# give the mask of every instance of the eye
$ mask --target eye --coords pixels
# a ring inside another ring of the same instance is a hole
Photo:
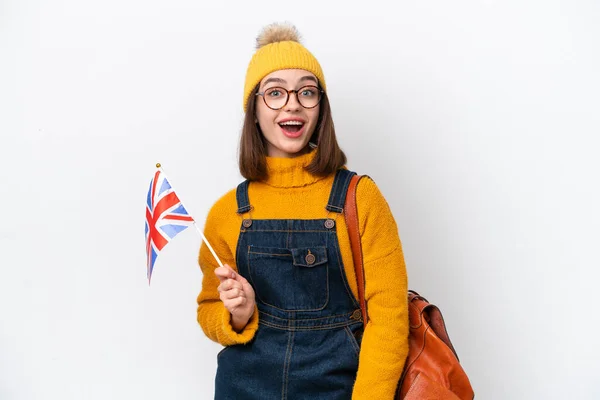
[[[267,89],[266,94],[270,97],[280,97],[282,94],[281,90],[277,88],[272,88],[274,89]]]
[[[316,95],[316,90],[313,88],[302,88],[300,92],[300,95],[304,97],[311,97]]]

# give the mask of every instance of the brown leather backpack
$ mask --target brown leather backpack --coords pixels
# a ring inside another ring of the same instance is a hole
[[[408,291],[408,305],[410,326],[409,341],[409,352],[402,375],[399,381],[395,400],[470,400],[474,399],[474,393],[468,378],[460,364],[455,350],[449,338],[441,312],[436,306],[431,304],[424,298],[414,291]],[[367,309],[364,294],[364,275],[356,200],[356,188],[362,176],[354,175],[349,184],[344,211],[350,239],[358,284],[359,298],[363,319],[365,327],[368,320]]]

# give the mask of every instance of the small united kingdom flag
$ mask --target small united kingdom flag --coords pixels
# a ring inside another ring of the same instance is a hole
[[[190,216],[166,178],[165,174],[160,168],[160,164],[156,164],[158,169],[155,173],[150,185],[147,197],[145,230],[147,265],[147,276],[149,284],[156,259],[159,253],[168,243],[172,239],[178,234],[194,223],[194,219]]]

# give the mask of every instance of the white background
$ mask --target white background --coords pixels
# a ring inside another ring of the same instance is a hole
[[[184,203],[202,226],[211,203],[241,180],[236,166],[244,75],[260,27],[275,21],[291,20],[324,68],[340,144],[349,157],[349,168],[373,176],[389,202],[399,225],[411,286],[441,308],[454,344],[479,399],[600,399],[598,288],[600,228],[599,148],[600,118],[600,4],[596,1],[479,1],[311,2],[232,2],[112,0],[86,1],[0,0],[0,175],[2,222],[0,229],[0,399],[210,399],[219,346],[206,339],[196,322],[196,297],[200,290],[201,272],[195,261],[200,238],[192,228],[179,235],[159,256],[150,288],[146,280],[143,230],[146,193],[156,162],[161,162]]]

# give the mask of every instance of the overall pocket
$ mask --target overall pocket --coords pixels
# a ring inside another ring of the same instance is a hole
[[[286,311],[316,311],[324,308],[328,301],[327,247],[283,248],[248,246],[248,267],[251,280],[257,299],[267,305]]]

